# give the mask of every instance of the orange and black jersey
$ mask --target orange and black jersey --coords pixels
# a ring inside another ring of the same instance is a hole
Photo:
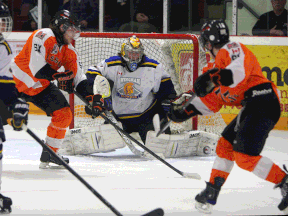
[[[208,67],[203,70],[204,74],[208,69],[216,68],[225,69],[231,70],[232,74],[233,83],[229,86],[220,86],[214,89],[214,91],[206,96],[197,100],[198,106],[201,109],[199,111],[203,114],[201,110],[205,106],[204,113],[208,110],[208,114],[219,111],[223,105],[234,106],[241,106],[241,102],[244,98],[244,94],[251,88],[264,83],[271,83],[273,89],[278,96],[279,97],[276,86],[275,84],[267,79],[262,72],[261,67],[256,57],[246,46],[241,43],[237,42],[230,42],[223,46],[217,54],[215,60],[214,64],[209,63]],[[197,104],[193,105],[197,108]]]
[[[47,77],[52,77],[46,73],[48,73],[60,71],[69,70],[73,71],[75,77],[74,80],[75,88],[82,81],[86,79],[86,77],[82,70],[80,59],[76,50],[71,44],[59,46],[53,31],[49,28],[46,28],[34,31],[27,41],[22,50],[15,58],[11,65],[16,86],[19,91],[32,96],[37,94],[44,90],[50,83],[50,79]]]

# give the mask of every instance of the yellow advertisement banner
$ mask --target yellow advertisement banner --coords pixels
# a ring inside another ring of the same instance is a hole
[[[280,92],[281,112],[281,119],[278,125],[278,129],[287,129],[288,105],[288,46],[282,46],[260,45],[246,45],[256,56],[261,66],[263,73],[267,78],[275,83]],[[219,111],[223,114],[238,114],[240,107],[224,107]],[[269,104],[266,105],[269,106]]]

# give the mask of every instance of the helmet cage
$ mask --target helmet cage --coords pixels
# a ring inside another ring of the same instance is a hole
[[[13,24],[13,20],[10,14],[10,12],[8,6],[1,2],[0,3],[0,41],[2,41],[9,36],[9,35],[12,31]]]
[[[142,44],[140,40],[135,35],[131,37],[129,37],[127,42],[122,44],[121,50],[121,54],[122,58],[126,61],[127,67],[130,69],[128,70],[135,71],[138,67],[140,65],[138,65],[141,61],[144,54],[144,49]]]

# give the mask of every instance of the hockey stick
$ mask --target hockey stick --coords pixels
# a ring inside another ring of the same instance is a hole
[[[99,199],[116,215],[119,216],[124,216],[114,207],[100,194],[73,169],[60,157],[50,148],[34,133],[24,124],[23,124],[22,128],[32,137],[46,150],[52,155],[60,161],[63,166],[81,182]],[[164,213],[163,209],[159,208],[156,209],[149,212],[142,216],[162,216],[165,214]]]
[[[100,116],[105,120],[111,124],[115,129],[123,134],[129,139],[131,140],[143,149],[148,152],[157,159],[159,160],[167,166],[182,176],[186,178],[198,179],[199,181],[201,178],[201,176],[197,173],[186,173],[179,170],[164,160],[148,148],[140,143],[139,141],[130,135],[116,124],[114,123],[107,117],[101,113]],[[90,104],[77,92],[74,89],[74,94],[78,96],[86,105],[87,106],[92,110],[92,108]]]
[[[139,151],[132,143],[130,139],[124,134],[122,133],[118,130],[117,131],[126,144],[132,152],[136,155],[141,156],[139,157],[144,157],[144,152]],[[117,125],[118,123],[114,116],[113,115],[113,114],[106,110],[104,112],[107,118],[109,118],[111,121],[112,122]]]
[[[156,135],[157,138],[160,134],[161,134],[168,128],[172,121],[173,120],[169,120],[166,124],[162,126],[163,125],[160,125],[160,129]],[[185,112],[184,111],[190,103],[196,96],[195,92],[183,106],[181,112]]]

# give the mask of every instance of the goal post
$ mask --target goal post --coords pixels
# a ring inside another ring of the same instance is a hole
[[[146,56],[155,60],[162,64],[164,68],[170,75],[176,91],[178,95],[193,88],[193,84],[207,62],[205,52],[202,51],[199,46],[198,37],[192,34],[174,34],[144,33],[112,33],[82,32],[79,38],[75,42],[75,47],[81,59],[84,74],[90,66],[95,65],[104,60],[112,56],[116,56],[120,53],[121,45],[126,42],[128,37],[135,35],[140,39],[144,47],[144,53]],[[218,134],[221,132],[223,127],[219,130],[219,120],[221,126],[224,122],[220,114],[209,117],[195,117],[183,123],[173,123],[171,126],[172,133],[178,133],[183,131],[196,130],[197,128],[208,132],[212,131],[217,127],[216,132],[211,132]],[[70,106],[74,114],[70,129],[74,128],[78,128],[103,124],[104,120],[99,117],[95,119],[93,119],[85,113],[84,105],[77,97],[72,94],[69,97]],[[200,121],[205,126],[199,125]]]

